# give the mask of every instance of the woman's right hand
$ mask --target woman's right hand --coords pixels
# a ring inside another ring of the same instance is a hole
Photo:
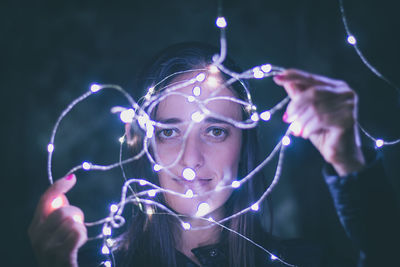
[[[58,180],[43,194],[37,207],[32,221],[29,227],[28,232],[35,255],[41,267],[78,267],[77,257],[78,249],[87,241],[87,230],[84,224],[84,214],[80,209],[74,206],[70,206],[68,200],[65,195],[76,183],[76,178],[74,174],[71,174]]]

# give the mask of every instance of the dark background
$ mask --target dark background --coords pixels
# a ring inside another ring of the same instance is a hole
[[[0,74],[2,121],[2,221],[3,225],[2,266],[34,266],[32,253],[25,233],[40,195],[48,185],[46,169],[47,145],[54,124],[61,111],[75,98],[84,93],[92,82],[120,84],[137,99],[143,88],[133,88],[136,74],[155,53],[168,45],[185,41],[200,41],[218,45],[218,32],[214,24],[217,13],[216,1],[106,1],[102,0],[92,1],[15,1],[1,1],[0,8]],[[313,0],[293,1],[229,0],[224,3],[224,14],[228,22],[227,34],[229,54],[245,69],[266,62],[281,66],[298,68],[347,81],[359,95],[359,118],[362,125],[373,135],[388,139],[400,138],[399,92],[379,80],[364,66],[351,46],[347,44],[337,2]],[[333,254],[345,253],[346,257],[352,257],[351,246],[340,227],[320,172],[323,161],[308,142],[296,138],[287,151],[282,179],[273,194],[275,223],[274,234],[285,238],[301,237],[322,243],[330,248]],[[123,126],[116,115],[109,113],[111,106],[128,104],[117,93],[103,92],[80,104],[62,124],[56,137],[54,161],[54,176],[59,177],[72,167],[86,160],[102,164],[114,162],[118,159],[118,137],[123,134]],[[360,47],[372,64],[396,84],[400,86],[399,63],[400,57],[400,44],[398,12],[400,5],[398,1],[381,0],[377,1],[344,1],[350,25]],[[88,222],[98,219],[107,213],[109,203],[118,201],[122,181],[120,172],[116,170],[107,173],[91,172],[77,172],[78,184],[69,194],[72,204],[82,207]],[[253,82],[253,95],[260,110],[268,109],[285,96],[283,90],[268,80]],[[390,180],[398,196],[400,191],[399,168],[400,146],[382,148]],[[285,127],[278,114],[270,123],[262,126],[262,149],[267,153],[283,134]],[[364,138],[364,146],[374,148],[373,142]],[[266,169],[266,174],[271,178],[273,166]],[[377,177],[377,183],[384,177]]]

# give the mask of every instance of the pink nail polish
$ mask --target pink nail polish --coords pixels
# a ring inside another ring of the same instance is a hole
[[[72,173],[68,175],[64,178],[67,180],[72,180],[74,176],[74,174]]]
[[[288,116],[287,112],[284,112],[282,119],[284,122],[287,122]]]

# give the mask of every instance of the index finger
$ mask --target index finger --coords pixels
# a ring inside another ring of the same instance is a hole
[[[274,81],[279,85],[283,86],[286,91],[291,98],[295,96],[299,92],[305,91],[309,88],[316,86],[332,86],[336,85],[339,81],[326,77],[320,75],[314,74],[299,70],[295,69],[287,69],[278,75],[274,76]]]

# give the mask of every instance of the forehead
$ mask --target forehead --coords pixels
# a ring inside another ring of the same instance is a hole
[[[236,120],[241,120],[242,114],[242,110],[240,105],[231,101],[218,99],[219,100],[213,100],[214,97],[222,96],[232,98],[237,98],[233,91],[226,87],[219,87],[225,81],[217,74],[207,75],[207,78],[201,83],[196,83],[179,89],[175,91],[187,95],[194,96],[194,87],[200,87],[200,95],[195,97],[202,101],[209,100],[205,106],[212,112]],[[177,95],[172,94],[168,96],[159,103],[156,113],[156,119],[160,120],[172,118],[177,118],[183,120],[188,120],[193,112],[201,110],[196,102],[189,102],[185,96]],[[174,84],[188,80],[196,76],[199,73],[193,73],[181,75],[172,80]],[[212,95],[216,90],[218,87],[218,94]]]

